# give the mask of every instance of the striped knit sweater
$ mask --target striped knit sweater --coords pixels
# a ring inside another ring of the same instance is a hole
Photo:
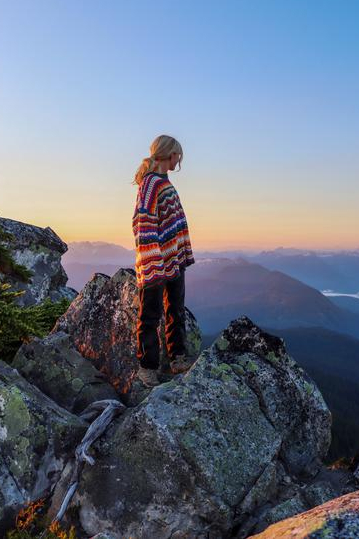
[[[137,286],[143,288],[163,283],[168,280],[172,280],[179,276],[181,268],[185,268],[195,262],[191,246],[186,217],[177,192],[175,188],[170,181],[167,174],[153,173],[147,173],[138,189],[135,209],[132,219],[132,225],[136,247],[136,261],[135,266]]]

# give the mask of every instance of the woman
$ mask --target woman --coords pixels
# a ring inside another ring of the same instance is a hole
[[[165,317],[165,334],[167,351],[170,358],[171,371],[175,373],[184,372],[190,368],[192,362],[186,357],[185,296],[185,268],[195,262],[191,246],[186,217],[177,192],[168,176],[168,170],[174,171],[178,162],[180,168],[183,152],[180,143],[171,136],[160,135],[150,144],[150,157],[144,158],[136,173],[134,183],[138,185],[138,191],[132,224],[136,247],[136,260],[135,264],[136,278],[139,296],[139,308],[137,326],[137,357],[140,364],[137,377],[149,388],[159,384],[158,373],[160,353],[158,328],[164,305]]]

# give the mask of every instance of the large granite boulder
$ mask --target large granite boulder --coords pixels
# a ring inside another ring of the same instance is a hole
[[[101,273],[95,273],[92,278],[74,300],[64,314],[60,317],[52,330],[52,334],[62,330],[70,335],[79,353],[85,358],[92,361],[96,368],[106,375],[107,379],[113,384],[121,395],[127,394],[131,388],[138,368],[138,361],[136,357],[136,325],[138,314],[138,293],[134,270],[130,268],[121,268],[111,277]],[[201,344],[201,333],[193,314],[186,308],[187,353],[194,358],[198,357]],[[158,328],[161,350],[161,364],[163,368],[168,362],[164,337],[164,314]]]
[[[86,467],[72,503],[79,512],[79,517],[86,534],[110,533],[115,539],[130,536],[137,539],[152,538],[220,538],[236,532],[238,537],[246,537],[268,511],[297,494],[297,512],[310,507],[318,498],[313,487],[312,501],[301,496],[301,488],[305,483],[312,482],[323,467],[322,463],[330,444],[331,415],[316,385],[286,352],[282,339],[264,333],[245,316],[230,324],[208,350],[203,351],[189,371],[153,389],[140,405],[127,411],[121,418],[112,423],[105,435],[95,445],[96,467]]]
[[[19,373],[4,362],[0,361],[0,515],[0,536],[3,537],[2,532],[12,525],[12,519],[22,506],[47,494],[59,478],[68,458],[73,456],[74,449],[87,430],[88,424],[57,405],[38,389],[26,381]]]
[[[55,232],[49,227],[44,228],[10,219],[0,217],[0,226],[3,231],[12,235],[12,240],[7,240],[2,243],[9,249],[14,261],[19,265],[23,265],[34,273],[29,283],[24,283],[15,276],[0,273],[0,278],[11,284],[14,290],[25,290],[26,293],[16,298],[16,303],[20,306],[27,306],[40,303],[49,297],[53,302],[58,301],[65,297],[71,300],[77,295],[77,291],[66,286],[68,279],[67,275],[61,264],[61,256],[68,250],[67,246]]]
[[[117,392],[105,379],[104,374],[98,371],[89,360],[82,357],[75,347],[70,336],[64,332],[60,331],[41,339],[36,337],[29,343],[23,344],[17,352],[12,362],[12,367],[16,368],[29,382],[37,386],[41,391],[52,399],[59,405],[73,413],[79,413],[90,404],[95,401],[107,399],[118,399]]]

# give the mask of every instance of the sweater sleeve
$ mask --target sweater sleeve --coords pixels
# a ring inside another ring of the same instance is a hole
[[[135,213],[133,217],[133,230],[135,238],[136,250],[136,260],[135,267],[137,280],[139,287],[146,287],[161,282],[165,276],[164,267],[164,261],[160,245],[158,233],[158,218],[157,205],[158,185],[154,182],[150,182],[140,191],[137,201]]]

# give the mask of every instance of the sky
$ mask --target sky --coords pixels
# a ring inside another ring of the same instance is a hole
[[[184,151],[181,172],[168,172],[185,209],[193,251],[203,249],[272,249],[280,246],[319,249],[354,249],[359,247],[359,2],[355,0],[185,0],[176,3],[161,0],[0,0],[0,216],[44,227],[49,226],[65,241],[106,241],[134,249],[132,223],[137,187],[130,182],[156,135],[167,134],[179,140]]]

